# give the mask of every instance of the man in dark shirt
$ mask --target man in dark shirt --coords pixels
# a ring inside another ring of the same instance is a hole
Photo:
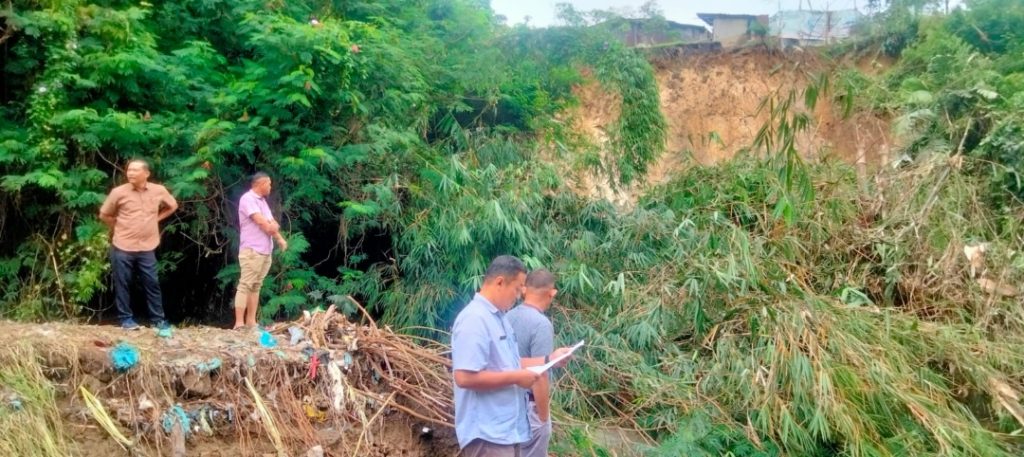
[[[555,287],[555,275],[546,269],[540,269],[532,271],[526,278],[523,303],[507,313],[507,317],[517,337],[521,358],[546,357],[553,352],[554,346],[553,326],[549,318],[545,315],[558,291]],[[547,457],[551,432],[550,409],[550,375],[544,375],[528,391],[528,417],[530,424],[530,440],[521,446],[522,457]]]

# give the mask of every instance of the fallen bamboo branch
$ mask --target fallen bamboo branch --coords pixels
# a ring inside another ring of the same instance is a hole
[[[388,397],[376,413],[365,423],[363,425],[359,440],[357,442],[357,447],[353,455],[361,455],[360,452],[362,444],[365,440],[368,429],[375,421],[387,408],[395,397],[396,392],[393,391]]]
[[[133,452],[133,445],[132,441],[122,434],[99,400],[93,394],[87,390],[85,386],[80,386],[80,393],[87,407],[94,418],[105,431],[123,448],[127,451]]]
[[[286,454],[280,433],[269,411],[266,407],[261,397],[254,387],[249,377],[245,377],[245,383],[254,401],[257,410],[261,418],[261,422],[271,438],[279,457],[285,457]]]
[[[410,409],[399,404],[395,403],[392,406],[413,417],[437,425],[454,428],[454,424],[453,417],[451,422],[447,422],[438,419],[427,417]],[[361,394],[377,401],[382,401],[383,399],[370,392],[355,389]]]

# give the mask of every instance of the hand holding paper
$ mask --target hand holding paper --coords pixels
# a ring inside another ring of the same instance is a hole
[[[560,364],[561,361],[567,361],[567,358],[572,355],[575,350],[584,345],[584,340],[581,340],[576,344],[560,354],[560,355],[550,359],[549,363],[539,366],[527,367],[527,369],[539,374],[543,373],[555,366],[561,366],[565,364]]]

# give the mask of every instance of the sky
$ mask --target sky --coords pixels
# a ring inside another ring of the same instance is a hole
[[[700,23],[695,13],[769,14],[773,14],[781,8],[785,10],[797,9],[802,5],[804,9],[831,10],[857,8],[864,12],[868,0],[682,0],[659,0],[658,5],[664,13],[666,19],[683,23]],[[530,16],[529,25],[541,27],[556,24],[554,4],[570,2],[578,10],[585,11],[597,9],[630,8],[636,11],[645,0],[491,0],[492,9],[498,14],[506,16],[510,25],[524,22],[524,17]],[[951,4],[959,2],[953,0]]]

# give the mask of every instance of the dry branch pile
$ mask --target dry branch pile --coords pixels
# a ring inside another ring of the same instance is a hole
[[[347,389],[349,398],[364,398],[381,404],[389,394],[394,398],[388,404],[411,416],[439,426],[452,427],[454,423],[451,379],[447,369],[451,366],[450,360],[440,354],[446,349],[436,345],[425,347],[416,343],[413,337],[397,334],[386,327],[381,329],[367,314],[368,325],[352,324],[332,306],[326,312],[311,314],[305,313],[303,319],[293,324],[278,324],[269,330],[283,339],[290,335],[289,328],[300,328],[311,344],[299,346],[313,348],[321,358],[321,366],[326,365],[329,376],[332,371],[332,364],[341,366],[346,375],[345,379],[330,377],[329,393],[334,402],[341,401],[340,389]],[[357,369],[350,370],[344,366],[348,360],[345,355],[351,356],[351,364]]]

